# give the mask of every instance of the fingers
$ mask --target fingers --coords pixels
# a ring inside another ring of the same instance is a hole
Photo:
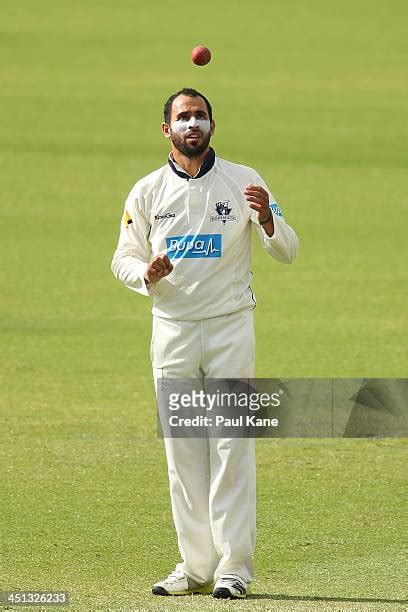
[[[153,258],[148,267],[147,271],[147,275],[150,282],[154,283],[158,282],[162,278],[170,274],[173,269],[173,265],[170,261],[167,255],[158,255]]]
[[[246,196],[246,198],[245,198],[248,202],[252,202],[257,203],[265,207],[267,207],[269,203],[269,200],[262,197],[254,196]]]
[[[268,193],[263,187],[259,186],[255,186],[251,184],[248,184],[245,189],[244,191],[244,195],[249,196],[255,196],[269,199],[269,195]]]
[[[269,207],[269,194],[264,188],[260,186],[255,186],[249,183],[244,191],[245,198],[249,203],[249,207],[254,210],[258,213],[258,221],[263,223],[267,221],[271,214]]]
[[[163,260],[159,257],[158,257],[151,261],[151,269],[155,271],[156,273],[160,274],[164,272],[167,266],[166,265]]]
[[[167,267],[171,267],[172,270],[173,268],[173,266],[170,261],[167,255],[168,254],[166,254],[162,256],[162,261],[165,263]]]
[[[255,186],[250,184],[245,188],[244,193],[245,199],[249,202],[251,202],[259,205],[263,208],[267,208],[269,205],[269,195],[267,191],[263,187],[259,186]],[[261,210],[257,208],[253,208],[256,210]]]
[[[173,266],[170,261],[167,255],[162,256],[160,255],[154,258],[151,263],[152,269],[160,276],[165,276],[173,270]]]
[[[250,205],[249,203],[249,208],[250,208],[258,212],[260,212],[268,210],[268,207],[266,207],[257,203],[251,203]]]

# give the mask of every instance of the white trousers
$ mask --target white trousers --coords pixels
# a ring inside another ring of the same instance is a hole
[[[175,566],[198,584],[208,584],[223,574],[230,573],[238,575],[248,584],[254,578],[252,561],[256,535],[256,484],[254,439],[236,438],[164,438],[167,461],[172,510],[182,562]],[[244,310],[231,314],[195,322],[177,321],[154,317],[151,355],[156,388],[162,378],[250,378],[254,377],[255,346],[253,316],[253,311]]]

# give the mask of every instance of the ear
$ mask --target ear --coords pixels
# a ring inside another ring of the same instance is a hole
[[[210,126],[210,130],[211,136],[214,134],[216,125],[214,120],[212,120]]]
[[[171,138],[171,129],[169,124],[167,123],[162,123],[161,127],[162,131],[163,134],[165,138]]]

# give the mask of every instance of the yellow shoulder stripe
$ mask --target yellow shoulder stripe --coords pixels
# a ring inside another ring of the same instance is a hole
[[[123,217],[123,221],[125,225],[126,229],[133,221],[129,214],[127,210],[126,209]]]

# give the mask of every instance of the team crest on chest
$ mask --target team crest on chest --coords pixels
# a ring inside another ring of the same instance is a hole
[[[224,201],[220,201],[215,204],[215,210],[217,214],[210,216],[210,222],[217,221],[222,221],[225,226],[227,221],[237,221],[237,215],[231,215],[232,208],[229,205],[231,200],[226,200]]]

